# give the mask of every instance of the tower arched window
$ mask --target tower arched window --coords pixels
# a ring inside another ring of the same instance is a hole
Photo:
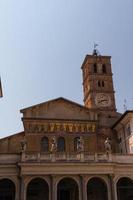
[[[98,87],[101,87],[101,83],[99,79],[98,83]]]
[[[48,152],[49,150],[49,141],[47,137],[43,137],[41,140],[41,151],[44,152]]]
[[[97,73],[97,64],[95,62],[93,66],[94,70],[94,73]]]
[[[106,65],[104,63],[102,66],[102,71],[103,73],[107,73],[106,69]]]
[[[64,137],[59,137],[57,141],[57,151],[60,152],[64,152],[65,150],[65,141]]]
[[[102,81],[102,87],[106,86],[105,85],[104,81]]]

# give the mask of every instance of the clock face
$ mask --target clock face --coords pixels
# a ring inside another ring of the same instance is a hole
[[[102,93],[98,93],[96,96],[95,101],[96,105],[100,107],[107,107],[111,105],[111,99],[109,95]]]

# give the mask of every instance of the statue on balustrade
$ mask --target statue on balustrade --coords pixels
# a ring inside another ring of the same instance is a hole
[[[27,147],[27,141],[25,139],[20,142],[21,148],[21,152],[25,152]]]
[[[106,154],[107,153],[111,153],[112,148],[111,147],[111,140],[108,138],[107,137],[104,143],[105,147]]]
[[[57,144],[55,136],[52,138],[51,148],[51,152],[56,152],[57,150]]]
[[[79,137],[77,140],[77,151],[79,152],[83,152],[84,150],[84,142],[82,137]]]

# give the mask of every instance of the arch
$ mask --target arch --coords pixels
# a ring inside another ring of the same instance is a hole
[[[130,180],[132,179],[125,177],[120,178],[117,182],[117,199],[120,200],[132,200],[133,198],[133,180]]]
[[[101,83],[99,79],[98,83],[98,87],[101,87]]]
[[[57,151],[60,152],[64,152],[65,150],[65,141],[64,137],[59,137],[57,141]]]
[[[101,178],[97,177],[94,177],[90,179],[87,184],[87,200],[98,200],[96,199],[101,200],[108,200],[108,195],[107,186],[105,182]]]
[[[8,199],[13,200],[15,199],[15,194],[16,190],[15,192],[15,186],[14,182],[7,178],[3,178],[5,179],[1,179],[0,182],[0,200],[10,200]]]
[[[93,68],[94,73],[97,73],[97,65],[98,64],[94,63]]]
[[[49,150],[49,141],[48,136],[47,138],[46,136],[42,138],[41,141],[41,151],[44,152],[48,152]]]
[[[66,178],[62,178],[59,182],[57,186],[57,200],[79,200],[79,190],[77,182],[72,178],[68,177],[64,177]]]
[[[104,63],[102,66],[102,71],[103,73],[107,73],[106,66]]]
[[[40,178],[35,178],[33,179],[28,183],[26,195],[26,200],[49,200],[49,186],[48,184],[44,179]]]
[[[102,87],[106,86],[105,85],[105,82],[103,80],[102,82]]]

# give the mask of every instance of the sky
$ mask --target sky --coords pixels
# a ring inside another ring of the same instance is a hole
[[[120,112],[124,113],[124,99],[126,99],[127,109],[133,109],[133,95],[132,91],[133,83],[133,54],[133,0],[43,0],[0,0],[0,74],[2,82],[4,97],[0,99],[0,138],[23,131],[23,125],[21,121],[22,116],[20,110],[26,107],[47,101],[54,98],[63,97],[79,103],[83,104],[82,76],[81,65],[87,53],[92,54],[94,42],[99,44],[98,49],[101,55],[108,55],[112,57],[112,66],[117,109]]]

